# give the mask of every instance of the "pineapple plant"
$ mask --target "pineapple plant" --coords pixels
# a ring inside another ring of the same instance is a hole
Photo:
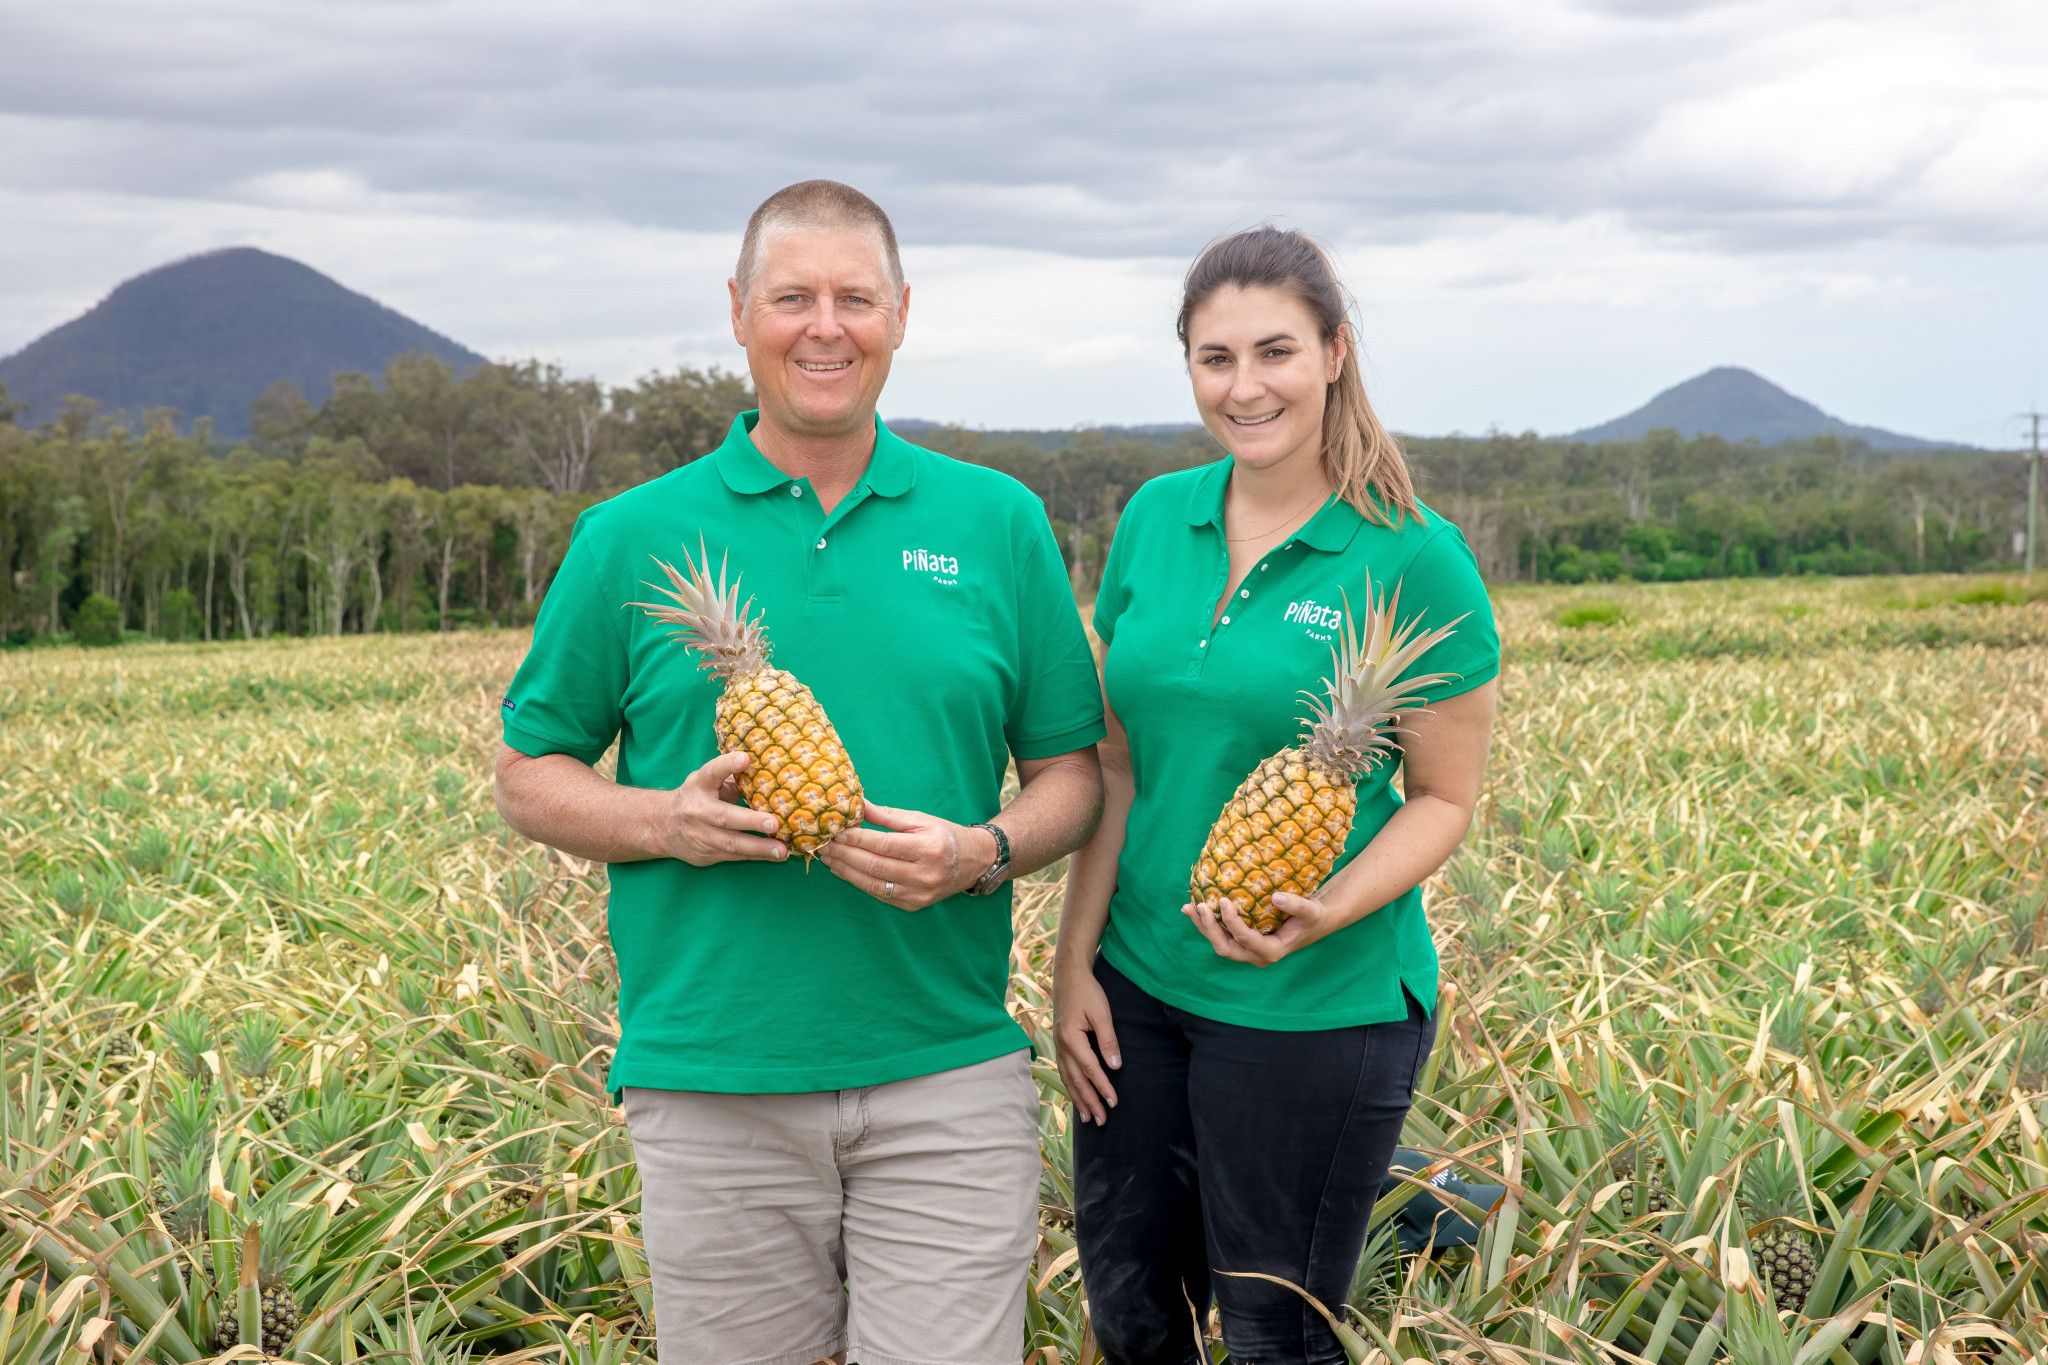
[[[280,1358],[302,1325],[304,1315],[289,1283],[290,1263],[285,1253],[282,1221],[274,1214],[248,1226],[242,1244],[241,1281],[243,1292],[230,1298],[219,1319],[212,1345],[216,1354],[230,1350],[241,1341],[241,1312],[251,1298],[247,1291],[253,1287],[256,1311],[260,1314],[260,1351],[265,1358]]]
[[[1275,893],[1312,896],[1329,874],[1351,830],[1356,807],[1356,782],[1397,746],[1390,733],[1401,712],[1420,705],[1419,691],[1451,677],[1447,673],[1403,679],[1402,674],[1424,653],[1451,634],[1457,622],[1417,635],[1418,621],[1397,628],[1399,585],[1390,597],[1375,596],[1370,578],[1366,579],[1364,619],[1355,627],[1347,595],[1331,676],[1323,681],[1328,700],[1312,698],[1303,743],[1270,756],[1244,780],[1223,808],[1202,849],[1191,876],[1191,901],[1216,913],[1227,896],[1250,926],[1267,935],[1277,931],[1287,917],[1272,906]]]
[[[752,762],[737,778],[738,788],[749,807],[775,816],[780,824],[774,837],[807,860],[841,831],[860,824],[864,811],[861,785],[839,736],[810,689],[786,671],[770,666],[768,645],[760,619],[752,614],[752,599],[741,605],[738,578],[727,587],[724,561],[715,581],[709,573],[708,553],[700,542],[701,564],[684,553],[686,573],[656,558],[671,586],[652,585],[672,603],[634,603],[658,621],[679,627],[675,636],[704,657],[701,666],[723,682],[724,689],[715,707],[714,728],[721,753],[746,753]]]
[[[1621,1084],[1602,1084],[1596,1099],[1602,1139],[1608,1151],[1608,1167],[1615,1180],[1631,1181],[1637,1215],[1668,1213],[1674,1205],[1663,1179],[1664,1160],[1645,1144],[1642,1136],[1648,1121],[1648,1100],[1642,1092]]]
[[[164,1044],[164,1049],[188,1077],[205,1078],[212,1074],[212,1068],[208,1065],[205,1054],[214,1049],[216,1032],[214,1022],[198,1007],[187,1007],[172,1012],[160,1021],[157,1028]]]
[[[262,1109],[274,1127],[282,1127],[291,1115],[291,1103],[274,1078],[282,1030],[277,1018],[263,1013],[253,1013],[243,1017],[230,1035],[230,1047],[235,1069],[252,1098],[260,1097]]]
[[[1782,1148],[1773,1144],[1752,1161],[1744,1173],[1741,1199],[1748,1216],[1759,1221],[1750,1231],[1757,1274],[1767,1282],[1778,1310],[1802,1313],[1818,1270],[1818,1259],[1808,1235],[1792,1221],[1803,1203],[1797,1174]]]

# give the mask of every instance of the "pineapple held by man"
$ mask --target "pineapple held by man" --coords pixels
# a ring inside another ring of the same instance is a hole
[[[1367,577],[1363,618],[1355,628],[1348,597],[1324,700],[1312,697],[1304,742],[1269,757],[1238,787],[1212,828],[1191,876],[1191,900],[1215,912],[1227,896],[1252,928],[1270,935],[1288,918],[1272,905],[1275,893],[1312,897],[1332,868],[1351,831],[1356,808],[1356,781],[1397,747],[1389,732],[1401,713],[1419,706],[1421,691],[1454,675],[1401,676],[1419,657],[1451,634],[1457,621],[1418,636],[1416,619],[1396,629],[1400,587],[1390,597],[1376,595]]]
[[[1769,1283],[1778,1310],[1803,1311],[1818,1269],[1818,1259],[1807,1234],[1792,1221],[1803,1203],[1797,1174],[1781,1146],[1774,1144],[1758,1154],[1744,1172],[1741,1200],[1748,1217],[1764,1225],[1751,1228],[1751,1246],[1758,1275]]]
[[[724,562],[716,581],[709,575],[708,554],[700,540],[700,564],[685,554],[686,573],[657,558],[672,587],[653,586],[674,604],[634,603],[656,620],[680,627],[676,636],[704,657],[701,665],[725,684],[714,713],[714,729],[721,753],[747,753],[751,765],[736,777],[739,789],[748,806],[778,818],[777,840],[808,859],[843,829],[860,825],[864,811],[861,785],[837,733],[809,688],[788,672],[771,666],[762,624],[751,615],[752,599],[741,605],[737,578],[727,587]]]

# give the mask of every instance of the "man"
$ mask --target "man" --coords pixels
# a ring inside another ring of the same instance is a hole
[[[526,836],[611,866],[610,931],[620,968],[622,1040],[610,1073],[635,1139],[663,1365],[797,1365],[850,1352],[865,1365],[1015,1363],[1023,1345],[1024,1283],[1037,1234],[1037,1101],[1026,1038],[1003,1009],[1010,940],[1008,876],[1049,864],[1086,840],[1099,813],[1101,708],[1093,664],[1043,508],[1014,480],[910,446],[878,422],[875,407],[906,326],[909,298],[890,221],[864,194],[814,180],[778,191],[749,220],[731,293],[732,320],[760,398],[715,453],[585,512],[506,700],[497,775],[498,808]],[[721,685],[641,607],[662,560],[698,555],[699,543],[742,578],[781,666],[809,685],[843,741],[865,790],[867,826],[840,833],[814,870],[771,838],[777,819],[737,803],[735,780],[748,758],[717,753],[712,714]],[[1005,769],[1014,756],[1022,791],[998,812]],[[617,783],[591,768],[618,736]]]

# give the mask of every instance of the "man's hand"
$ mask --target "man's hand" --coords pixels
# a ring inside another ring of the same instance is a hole
[[[1059,963],[1055,971],[1055,1038],[1058,1070],[1080,1121],[1103,1125],[1118,1100],[1104,1067],[1120,1069],[1121,1059],[1107,996],[1087,964]]]
[[[1221,898],[1216,912],[1201,904],[1185,904],[1181,910],[1211,944],[1219,956],[1260,967],[1268,966],[1352,922],[1319,900],[1280,892],[1273,897],[1274,906],[1288,916],[1277,931],[1267,935],[1251,927],[1230,897]]]
[[[682,785],[669,794],[663,833],[668,855],[698,867],[736,860],[782,861],[790,855],[787,848],[772,837],[780,825],[773,815],[757,812],[741,803],[736,778],[752,761],[744,752],[719,755],[689,776]]]
[[[865,803],[865,818],[881,829],[858,827],[843,831],[818,854],[836,876],[899,909],[917,911],[971,887],[998,857],[994,837],[984,830],[956,825],[928,814]]]

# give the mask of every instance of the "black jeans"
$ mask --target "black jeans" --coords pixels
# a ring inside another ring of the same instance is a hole
[[[1206,1318],[1211,1295],[1220,1309],[1225,1343],[1234,1365],[1337,1364],[1345,1355],[1320,1313],[1290,1288],[1216,1272],[1262,1272],[1299,1285],[1340,1316],[1374,1203],[1401,1133],[1416,1078],[1434,1043],[1435,1024],[1411,996],[1403,1021],[1310,1032],[1263,1030],[1209,1020],[1159,1002],[1098,956],[1093,970],[1108,995],[1123,1064],[1109,1075],[1120,1099],[1104,1126],[1076,1123],[1073,1144],[1077,1239],[1096,1337],[1110,1365],[1197,1365],[1195,1316]]]

